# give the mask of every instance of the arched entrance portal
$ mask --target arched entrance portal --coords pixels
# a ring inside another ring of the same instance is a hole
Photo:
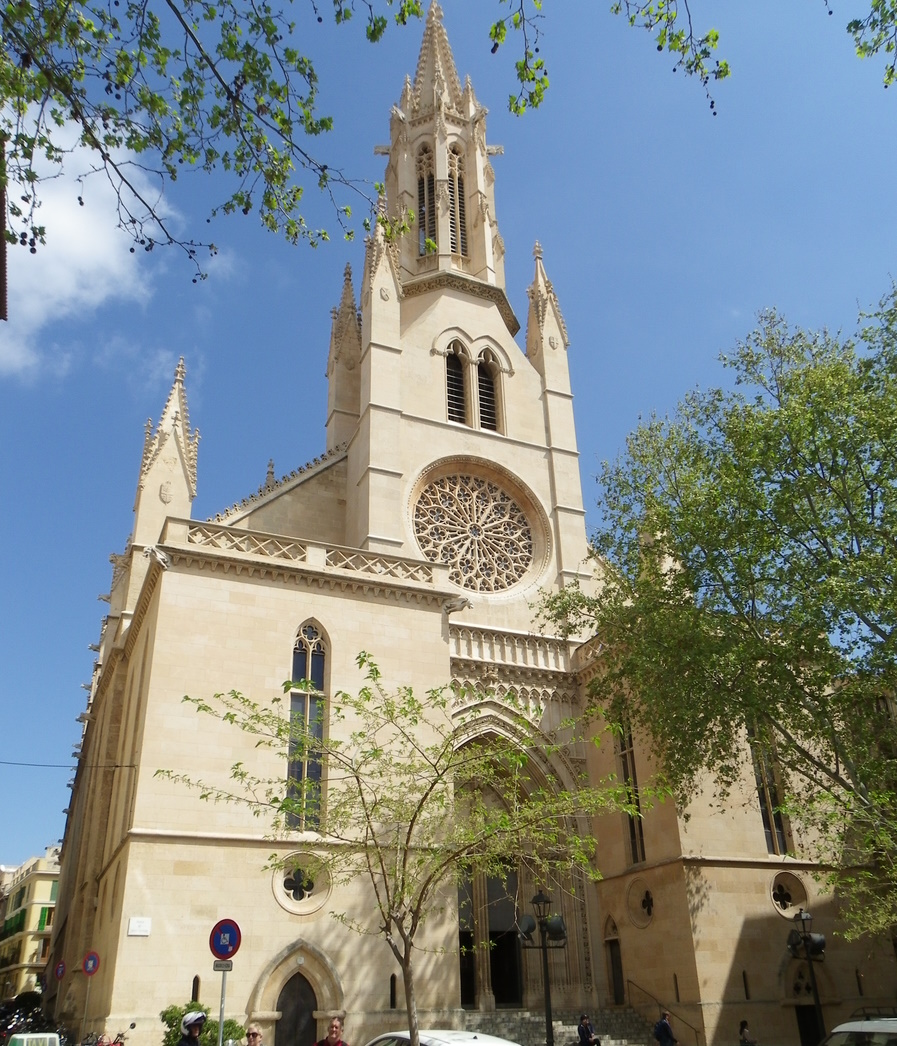
[[[504,1007],[519,1007],[523,1001],[522,969],[516,921],[517,873],[509,872],[505,878],[479,876],[466,880],[459,888],[459,939],[462,1006],[469,1009],[488,1010]]]
[[[300,973],[295,973],[284,985],[277,1000],[276,1008],[280,1015],[276,1026],[286,1030],[286,1036],[276,1035],[277,1040],[299,1043],[312,1043],[316,1041],[317,1031],[314,1012],[317,1008],[317,1000],[315,992],[308,980]]]
[[[317,1039],[316,1017],[343,1011],[345,996],[338,972],[326,953],[305,941],[296,941],[273,956],[261,973],[250,995],[247,1010],[250,1019],[261,1025],[266,1046],[303,1046]]]

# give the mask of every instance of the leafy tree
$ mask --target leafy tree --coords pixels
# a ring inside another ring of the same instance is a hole
[[[671,419],[652,418],[631,434],[621,458],[602,467],[601,525],[593,538],[601,586],[595,595],[574,588],[547,602],[546,613],[569,628],[585,628],[599,636],[604,654],[593,692],[604,700],[610,719],[636,721],[649,733],[663,768],[683,805],[699,788],[703,771],[711,770],[724,794],[751,766],[747,743],[779,769],[784,809],[801,833],[803,846],[834,868],[832,883],[848,896],[845,911],[854,934],[897,924],[897,600],[897,291],[895,287],[866,321],[858,341],[788,327],[774,311],[761,314],[758,327],[723,363],[734,372],[734,389],[690,392]]]
[[[281,698],[263,706],[236,692],[216,695],[211,702],[186,697],[199,711],[236,726],[251,737],[254,749],[269,749],[278,755],[277,766],[293,768],[291,779],[262,777],[245,761],[233,765],[229,787],[162,770],[157,774],[199,789],[204,799],[250,804],[259,815],[270,815],[273,835],[281,838],[290,824],[320,827],[319,869],[302,869],[312,880],[324,869],[334,883],[348,883],[363,877],[369,884],[375,901],[376,919],[363,923],[336,911],[334,916],[357,932],[383,937],[401,966],[413,1046],[419,1046],[413,955],[421,948],[420,934],[427,920],[455,905],[458,887],[475,871],[506,879],[509,854],[518,855],[526,880],[574,890],[577,880],[597,878],[594,837],[588,818],[613,808],[631,810],[625,787],[611,780],[593,786],[583,779],[563,785],[549,768],[580,742],[582,722],[559,720],[549,734],[534,723],[530,712],[510,695],[471,695],[446,688],[433,689],[420,699],[407,686],[388,692],[369,654],[357,658],[367,683],[356,695],[340,691],[330,703],[326,732],[319,720],[285,714]],[[315,774],[301,774],[302,764],[325,766],[326,795],[322,798]],[[284,690],[302,690],[306,684],[286,682]]]
[[[332,128],[332,118],[317,112],[318,77],[306,41],[300,38],[289,3],[193,0],[1,0],[0,5],[0,208],[6,212],[5,238],[35,251],[47,232],[38,219],[41,181],[56,176],[74,149],[85,150],[90,162],[75,173],[80,180],[105,174],[118,197],[118,223],[147,251],[159,244],[178,244],[194,261],[198,278],[203,274],[197,251],[215,246],[180,236],[167,220],[160,201],[165,188],[189,170],[225,173],[223,196],[210,213],[257,212],[264,226],[294,242],[320,243],[328,231],[309,227],[303,216],[304,177],[332,198],[338,225],[351,236],[350,207],[333,195],[337,186],[364,193],[313,150],[314,139]],[[729,74],[727,62],[712,60],[719,38],[715,29],[695,30],[689,0],[616,0],[611,9],[650,32],[659,50],[676,56],[676,67],[698,78],[705,87]],[[497,0],[499,17],[489,29],[493,52],[514,39],[516,87],[508,101],[516,114],[540,104],[550,83],[540,45],[543,0]],[[885,84],[894,82],[897,6],[894,0],[872,0],[868,15],[847,25],[860,56],[886,55]],[[335,22],[350,23],[358,8],[368,40],[380,40],[391,18],[401,25],[422,15],[422,0],[332,0]],[[320,23],[317,0],[307,0]]]
[[[36,250],[47,232],[37,221],[41,180],[58,174],[67,156],[79,147],[91,157],[89,170],[77,172],[79,180],[104,173],[116,191],[119,225],[148,251],[158,244],[179,244],[195,260],[200,243],[180,239],[160,209],[160,192],[187,170],[220,171],[229,177],[227,193],[210,214],[257,211],[264,226],[294,242],[320,243],[328,233],[308,226],[302,214],[303,187],[297,176],[304,172],[319,189],[331,195],[339,225],[351,236],[350,207],[336,201],[335,185],[364,192],[312,152],[311,140],[332,128],[332,119],[317,112],[318,77],[288,6],[265,0],[246,5],[234,0],[80,0],[2,0],[0,10],[0,189],[6,188],[7,240]],[[534,50],[541,0],[517,0],[514,15],[493,29],[496,46],[510,24],[521,30],[525,50],[517,65],[517,110],[540,101],[548,80]],[[376,43],[387,28],[387,8],[400,25],[422,14],[422,0],[359,0],[368,39]],[[336,23],[350,22],[357,6],[350,0],[333,0]],[[147,192],[145,175],[152,175],[153,191]],[[320,23],[316,0],[308,0]]]
[[[165,1028],[162,1046],[177,1046],[181,1038],[181,1022],[185,1014],[192,1010],[201,1010],[208,1014],[210,1009],[202,1004],[192,1001],[182,1005],[172,1005],[160,1012],[160,1019]],[[217,1046],[218,1038],[218,1021],[209,1018],[205,1023],[199,1039],[199,1046]],[[233,1040],[239,1043],[245,1036],[245,1031],[242,1025],[232,1018],[226,1018],[224,1023],[222,1041]]]

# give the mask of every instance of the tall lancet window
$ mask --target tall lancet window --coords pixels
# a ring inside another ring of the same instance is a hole
[[[297,830],[314,830],[320,823],[323,766],[321,748],[325,710],[325,690],[326,648],[323,636],[315,624],[305,623],[297,632],[292,661],[292,681],[304,688],[291,691],[290,698],[291,731],[288,770],[288,798],[293,801],[293,807],[287,814],[287,827]]]
[[[481,357],[477,365],[477,373],[480,427],[487,430],[498,431],[498,410],[496,396],[496,365],[492,354],[487,350]]]
[[[423,145],[418,153],[417,158],[418,198],[418,212],[419,254],[423,256],[430,252],[437,240],[436,223],[435,180],[433,154],[428,145]]]
[[[459,343],[453,343],[446,357],[447,416],[449,421],[465,423],[467,419],[465,387],[465,360],[461,353]]]
[[[449,194],[451,218],[451,252],[456,254],[467,255],[466,210],[466,204],[464,188],[464,165],[463,158],[459,149],[453,146],[450,150],[448,155],[449,167]]]

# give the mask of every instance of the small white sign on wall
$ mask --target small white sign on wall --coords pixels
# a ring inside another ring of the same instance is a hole
[[[128,936],[149,937],[151,930],[151,917],[130,917],[128,925]]]

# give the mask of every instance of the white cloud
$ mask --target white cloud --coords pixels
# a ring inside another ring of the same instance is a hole
[[[130,253],[131,239],[116,227],[115,198],[111,188],[100,174],[91,179],[90,190],[83,207],[78,205],[79,188],[74,179],[64,176],[42,183],[39,221],[47,228],[47,243],[31,255],[27,247],[8,246],[8,322],[0,324],[0,375],[36,376],[43,372],[64,373],[71,364],[72,346],[47,335],[48,326],[62,319],[91,312],[110,300],[146,301],[152,293],[145,274]]]

